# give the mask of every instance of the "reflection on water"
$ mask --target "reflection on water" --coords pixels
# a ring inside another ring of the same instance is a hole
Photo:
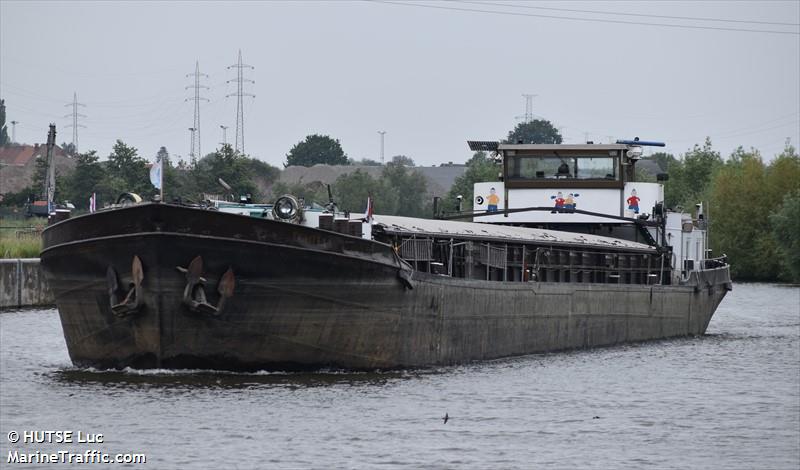
[[[68,358],[57,313],[51,310],[0,313],[0,457],[11,451],[57,451],[53,446],[10,444],[5,437],[9,431],[64,429],[104,433],[106,440],[99,448],[105,452],[145,452],[151,469],[341,468],[403,467],[408,468],[656,468],[797,469],[800,465],[800,287],[738,284],[721,305],[705,336],[552,354],[541,354],[453,367],[372,373],[326,370],[313,373],[235,373],[215,371],[120,370],[102,371],[73,368]]]

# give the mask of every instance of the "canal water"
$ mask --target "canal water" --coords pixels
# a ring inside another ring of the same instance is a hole
[[[738,469],[797,469],[800,465],[800,288],[771,285],[737,284],[719,308],[705,336],[558,354],[536,355],[458,367],[388,373],[271,373],[237,374],[208,371],[99,371],[74,369],[69,362],[56,310],[0,312],[0,468],[53,468],[42,464],[8,463],[9,453],[55,453],[62,451],[82,455],[145,454],[147,464],[116,464],[113,468],[197,469],[316,468],[371,468]],[[31,431],[73,431],[70,444],[64,434],[45,437]],[[83,468],[88,465],[64,464],[56,467]]]

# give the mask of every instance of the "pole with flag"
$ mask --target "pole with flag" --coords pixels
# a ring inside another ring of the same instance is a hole
[[[163,201],[163,163],[161,158],[159,157],[156,162],[151,167],[149,176],[150,178],[151,184],[153,184],[155,188],[160,190],[160,201],[164,202]]]
[[[367,203],[364,217],[363,221],[367,223],[367,231],[362,234],[362,238],[371,239],[372,233],[373,211],[373,200],[371,194],[368,194]]]

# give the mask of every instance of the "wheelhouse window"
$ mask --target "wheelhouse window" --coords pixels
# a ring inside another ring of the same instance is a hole
[[[553,155],[520,156],[520,155],[507,157],[507,172],[506,179],[510,181],[539,180],[553,179],[558,180],[590,180],[619,181],[619,174],[616,157],[592,155],[588,156],[578,155],[561,156],[553,154]]]

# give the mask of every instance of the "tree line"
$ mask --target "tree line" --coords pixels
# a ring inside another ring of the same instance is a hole
[[[738,280],[800,282],[800,160],[796,149],[788,143],[782,152],[767,163],[757,150],[739,148],[725,159],[714,149],[710,140],[678,156],[661,152],[650,156],[670,178],[665,183],[665,205],[672,210],[695,213],[696,204],[703,204],[708,215],[711,246],[715,253],[728,255],[733,277]],[[340,210],[363,212],[368,196],[372,196],[376,213],[417,217],[433,217],[433,209],[425,178],[414,166],[413,159],[401,155],[386,164],[367,159],[355,161],[346,155],[338,141],[328,136],[313,134],[297,144],[287,153],[285,166],[295,165],[310,166],[317,164],[382,166],[379,176],[358,170],[340,176],[331,186],[332,195]],[[238,152],[226,145],[195,162],[173,161],[163,146],[154,158],[163,163],[165,200],[198,201],[201,194],[234,195],[251,194],[255,200],[268,200],[289,193],[320,204],[328,202],[328,188],[319,182],[289,184],[278,181],[280,169]],[[140,156],[137,149],[118,140],[104,162],[94,150],[74,155],[75,170],[57,178],[57,201],[69,200],[79,209],[88,209],[89,195],[97,193],[99,204],[112,203],[121,192],[136,192],[147,198],[157,193],[148,178],[148,161]],[[472,210],[474,183],[498,180],[500,168],[485,152],[476,152],[466,163],[467,168],[441,200],[440,210],[451,212],[458,210],[457,196],[462,196],[462,211]],[[546,119],[517,124],[508,134],[503,142],[562,143],[562,136]],[[32,185],[19,193],[6,194],[2,206],[18,206],[40,192],[45,173],[44,162],[39,160]],[[655,180],[654,176],[637,172],[639,180]],[[230,186],[231,190],[221,189],[220,178]]]
[[[141,156],[135,148],[118,139],[106,160],[102,161],[95,150],[77,154],[72,157],[75,164],[73,171],[63,175],[57,173],[55,199],[58,203],[71,202],[78,210],[88,210],[90,195],[96,194],[98,207],[114,203],[119,195],[126,192],[136,193],[149,200],[159,192],[151,183],[149,177],[150,162]],[[166,148],[161,147],[154,159],[162,164],[164,188],[164,199],[168,201],[177,200],[198,201],[203,193],[218,194],[225,191],[219,182],[219,177],[231,186],[233,194],[250,194],[259,198],[269,196],[259,192],[260,183],[268,184],[278,178],[279,170],[269,164],[234,151],[229,144],[191,164],[184,161],[173,162]],[[5,194],[1,205],[19,207],[32,200],[40,198],[46,171],[46,163],[44,157],[38,157],[31,185],[19,192]]]
[[[696,204],[703,204],[709,223],[710,245],[716,254],[726,254],[730,259],[732,276],[737,280],[758,281],[780,281],[800,282],[800,159],[796,148],[787,143],[782,152],[766,163],[759,150],[738,148],[725,159],[713,147],[708,138],[703,145],[698,145],[678,158],[661,152],[652,156],[670,174],[665,186],[665,205],[671,209],[695,212]]]
[[[164,146],[149,160],[162,163],[164,194],[165,201],[198,202],[203,196],[214,195],[225,198],[249,195],[256,201],[270,200],[287,193],[295,194],[311,202],[323,203],[328,201],[327,188],[317,182],[289,185],[277,182],[281,170],[260,160],[237,152],[229,145],[224,146],[194,162],[174,161]],[[338,141],[329,137],[313,134],[294,146],[287,154],[287,165],[311,166],[317,164],[383,166],[381,175],[375,179],[368,173],[359,171],[343,175],[333,185],[335,199],[341,209],[355,212],[363,210],[369,194],[383,213],[421,217],[427,214],[426,196],[427,186],[425,178],[415,169],[413,159],[403,155],[394,156],[387,165],[368,159],[356,161],[347,157]],[[96,194],[98,207],[114,203],[120,194],[127,192],[137,193],[146,199],[151,199],[159,192],[149,181],[150,161],[141,156],[136,148],[117,139],[110,154],[102,161],[95,150],[73,154],[74,169],[65,175],[57,172],[55,198],[58,203],[70,202],[79,210],[88,210],[90,195]],[[36,159],[34,175],[29,186],[16,193],[5,193],[0,205],[19,208],[32,201],[42,198],[42,188],[46,173],[46,158],[40,157]]]

